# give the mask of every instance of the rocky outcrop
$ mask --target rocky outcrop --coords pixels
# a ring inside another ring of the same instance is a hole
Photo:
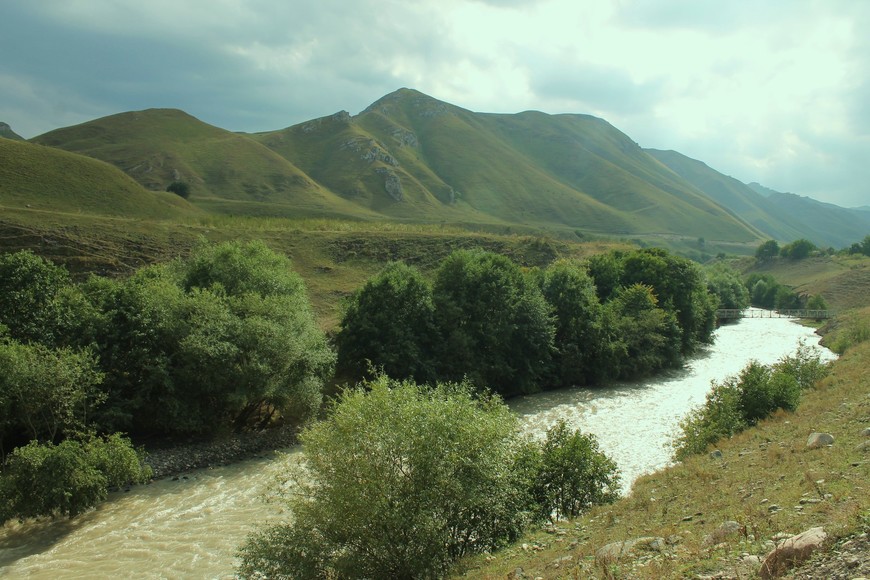
[[[822,433],[816,432],[809,435],[806,446],[812,449],[833,445],[834,441],[834,437],[828,433]]]
[[[357,137],[343,142],[340,148],[343,150],[350,150],[359,153],[361,159],[370,163],[378,161],[395,167],[399,166],[399,162],[374,139],[362,137]]]
[[[385,190],[389,196],[397,202],[403,201],[404,195],[400,178],[391,169],[380,167],[375,169],[376,173],[377,173],[385,178]]]
[[[628,540],[610,543],[597,550],[595,555],[596,561],[599,565],[606,566],[628,557],[635,557],[641,552],[660,552],[664,551],[666,544],[665,539],[660,537],[642,537]]]
[[[782,541],[763,560],[759,574],[763,579],[775,578],[781,576],[789,569],[805,561],[817,550],[822,546],[828,537],[823,528],[817,526]]]
[[[416,134],[400,127],[398,127],[393,130],[392,134],[393,138],[397,141],[400,146],[418,147],[419,143]]]

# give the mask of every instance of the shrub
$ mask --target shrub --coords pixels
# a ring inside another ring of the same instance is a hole
[[[544,518],[565,518],[577,516],[584,510],[594,505],[613,502],[618,496],[619,474],[615,463],[599,450],[597,441],[593,435],[586,435],[569,429],[563,419],[549,429],[541,448],[540,457],[533,484],[533,494],[540,509],[540,516]]]
[[[166,191],[173,193],[185,199],[189,198],[190,192],[190,187],[188,183],[181,181],[173,181],[166,187]]]
[[[800,344],[794,355],[784,357],[772,365],[762,365],[756,361],[751,362],[735,377],[730,377],[721,383],[714,383],[703,405],[693,410],[680,422],[679,432],[673,444],[675,460],[681,460],[689,455],[702,453],[711,445],[720,439],[731,436],[769,416],[778,409],[792,411],[797,408],[802,390],[810,388],[827,373],[827,365],[821,362],[819,352]]]
[[[77,440],[67,439],[59,444],[32,442],[13,451],[8,458],[0,480],[0,516],[3,520],[55,515],[74,516],[88,509],[106,497],[108,487],[143,482],[150,477],[150,469],[142,463],[141,454],[132,448],[129,440],[116,434],[105,438],[94,438],[83,443]]]
[[[308,472],[299,478],[300,492],[289,499],[295,520],[293,526],[272,527],[252,537],[242,549],[241,575],[247,577],[353,577],[402,578],[443,576],[451,562],[463,555],[491,549],[517,537],[534,513],[526,479],[514,468],[517,450],[523,446],[517,430],[517,418],[496,398],[474,396],[470,385],[441,384],[430,390],[380,377],[367,384],[368,391],[357,389],[344,392],[326,420],[306,430],[301,437]]]
[[[745,429],[746,422],[740,409],[740,394],[737,385],[733,382],[713,383],[711,390],[706,396],[705,403],[689,412],[679,423],[679,432],[674,443],[674,458],[679,461],[690,455],[702,453],[718,440],[729,437]]]
[[[771,367],[752,361],[740,372],[737,378],[737,387],[740,395],[739,408],[743,418],[747,425],[754,425],[760,420],[768,416],[778,409],[792,411],[797,408],[800,396],[800,386],[796,378],[785,372],[778,372]]]
[[[76,435],[87,429],[94,410],[105,398],[105,393],[99,389],[103,376],[98,370],[93,354],[87,351],[79,352],[67,348],[51,349],[39,344],[23,344],[9,340],[0,342],[0,443],[5,435],[17,437],[24,433],[30,440],[53,441],[62,436]]]

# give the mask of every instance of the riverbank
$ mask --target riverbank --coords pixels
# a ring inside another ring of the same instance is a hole
[[[169,477],[177,477],[194,470],[222,466],[257,457],[295,445],[298,441],[299,428],[292,424],[253,432],[234,434],[206,441],[196,441],[183,444],[146,448],[145,462],[153,469],[152,479],[157,480]]]
[[[780,413],[733,438],[718,444],[718,454],[691,457],[681,464],[639,478],[627,496],[611,506],[597,507],[578,519],[532,533],[514,545],[496,553],[466,560],[455,574],[468,578],[743,578],[757,576],[763,559],[779,540],[815,527],[823,527],[828,538],[816,561],[793,573],[802,578],[855,578],[869,575],[866,535],[870,530],[870,445],[867,430],[870,426],[870,341],[851,347],[833,366],[831,374],[814,389],[806,392],[796,413]],[[807,447],[807,438],[813,432],[831,433],[834,443],[820,448]]]

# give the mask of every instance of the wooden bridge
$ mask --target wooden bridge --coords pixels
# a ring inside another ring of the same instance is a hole
[[[796,309],[768,310],[753,308],[747,309],[720,309],[716,311],[716,315],[717,319],[722,320],[744,318],[785,318],[814,319],[818,320],[832,318],[833,314],[830,310],[807,309]]]

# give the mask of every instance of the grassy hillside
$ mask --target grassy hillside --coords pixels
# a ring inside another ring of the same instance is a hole
[[[803,294],[823,296],[831,308],[838,311],[843,311],[867,305],[870,300],[870,259],[859,255],[850,256],[819,256],[796,261],[783,259],[778,259],[761,264],[753,265],[750,270],[773,275],[780,282]]]
[[[8,209],[13,208],[129,217],[133,219],[164,219],[177,218],[197,213],[195,208],[175,194],[148,191],[118,169],[106,163],[87,157],[21,141],[0,139],[0,205]]]
[[[207,124],[181,111],[169,109],[152,109],[144,111],[124,113],[53,131],[34,138],[33,142],[71,151],[106,161],[121,169],[148,189],[161,191],[174,181],[184,181],[190,185],[191,201],[210,209],[235,213],[246,213],[252,202],[275,204],[279,213],[288,211],[285,205],[304,215],[360,214],[359,208],[352,208],[342,200],[320,186],[287,160],[251,139]]]
[[[666,151],[647,149],[647,153],[674,172],[685,179],[718,203],[754,226],[768,238],[786,241],[792,241],[808,235],[804,224],[796,223],[790,215],[779,212],[762,196],[745,184],[729,176],[721,174],[700,161],[689,158],[675,151]]]
[[[14,140],[23,140],[23,137],[14,132],[10,126],[4,122],[0,122],[0,138],[4,138]]]

